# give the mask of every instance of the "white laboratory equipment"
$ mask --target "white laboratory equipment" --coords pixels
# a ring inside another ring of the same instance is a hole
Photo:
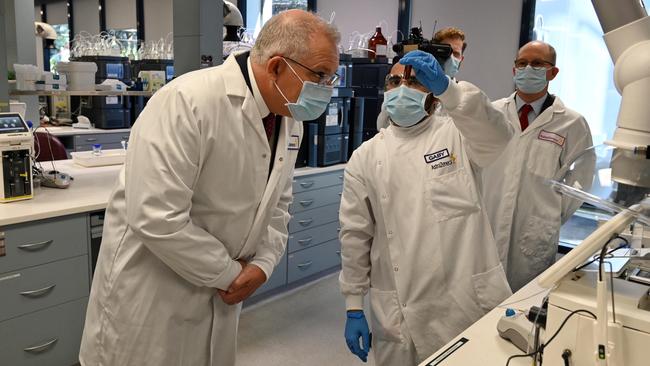
[[[0,173],[0,202],[4,203],[33,198],[32,164],[31,157],[33,149],[33,137],[28,126],[19,113],[0,113],[0,153],[2,157]]]
[[[609,183],[609,189],[585,191],[571,182],[571,170],[560,180],[552,183],[558,191],[584,201],[616,215],[599,227],[577,247],[539,276],[537,280],[540,286],[552,289],[549,295],[546,333],[549,338],[543,352],[544,365],[646,366],[650,359],[650,286],[642,279],[650,277],[650,259],[642,249],[630,249],[633,258],[627,268],[625,278],[615,277],[613,273],[606,271],[608,259],[607,252],[616,249],[609,246],[622,232],[629,231],[636,246],[642,246],[643,238],[637,225],[650,226],[650,109],[648,98],[650,91],[650,20],[642,2],[635,0],[616,1],[592,0],[605,34],[604,38],[615,64],[614,77],[617,88],[622,96],[616,131],[612,140],[606,142],[607,148],[597,148],[585,155],[604,152],[612,158],[608,167],[597,167],[594,187],[602,187]],[[596,252],[601,252],[595,271],[575,269]]]

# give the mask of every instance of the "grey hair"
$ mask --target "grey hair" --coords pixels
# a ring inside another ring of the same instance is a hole
[[[252,61],[258,64],[263,64],[275,55],[283,55],[290,58],[298,60],[302,60],[309,55],[310,42],[312,35],[319,33],[323,34],[336,45],[340,42],[340,34],[337,28],[316,15],[312,13],[302,16],[291,18],[282,13],[273,17],[267,21],[261,30],[251,51],[250,56]]]

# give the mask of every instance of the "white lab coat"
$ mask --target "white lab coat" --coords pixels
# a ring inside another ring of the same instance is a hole
[[[79,359],[84,366],[151,365],[233,366],[235,362],[236,329],[241,305],[229,306],[217,295],[216,289],[226,289],[242,269],[236,259],[245,259],[260,267],[268,278],[285,249],[287,237],[288,207],[291,201],[293,169],[302,132],[302,125],[288,118],[282,120],[273,169],[269,177],[270,149],[258,109],[235,60],[231,55],[222,66],[189,73],[175,80],[154,95],[134,126],[125,163],[107,209],[102,243],[90,297]]]
[[[483,171],[483,194],[502,262],[506,270],[511,288],[516,291],[532,280],[554,262],[557,251],[560,227],[582,203],[555,192],[545,181],[559,178],[564,166],[593,144],[588,124],[580,114],[564,106],[559,97],[529,125],[522,134],[514,95],[494,102],[494,106],[506,114],[516,133],[499,159]],[[571,176],[587,191],[591,185],[594,166],[594,154],[584,156],[586,164],[581,164]]]
[[[373,349],[377,366],[411,365],[423,360],[511,294],[498,254],[479,192],[479,169],[495,159],[507,144],[512,132],[502,113],[492,107],[485,94],[469,83],[451,83],[447,91],[439,97],[448,114],[438,113],[416,126],[406,129],[390,125],[356,150],[346,167],[340,214],[342,254],[341,288],[348,309],[362,309],[364,295],[369,291],[370,319],[373,335]]]

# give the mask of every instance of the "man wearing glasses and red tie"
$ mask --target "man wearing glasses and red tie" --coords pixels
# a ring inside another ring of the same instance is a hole
[[[494,102],[494,106],[505,114],[515,128],[515,135],[502,155],[483,172],[483,196],[502,262],[505,267],[511,289],[516,291],[535,278],[555,261],[560,228],[582,203],[554,191],[546,181],[557,178],[563,167],[592,144],[590,129],[584,117],[578,113],[566,107],[558,97],[548,93],[549,82],[555,78],[559,72],[556,62],[556,52],[551,45],[538,41],[533,41],[521,47],[513,66],[513,72],[516,91],[508,97]],[[589,156],[589,164],[581,165],[573,174],[574,184],[577,188],[586,189],[590,188],[593,171],[593,156]]]

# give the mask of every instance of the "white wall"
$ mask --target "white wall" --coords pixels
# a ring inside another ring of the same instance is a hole
[[[94,35],[99,33],[99,6],[97,0],[73,0],[74,22],[74,31],[78,35],[82,30]]]
[[[382,25],[382,32],[385,37],[392,35],[394,41],[397,27],[398,13],[398,0],[318,0],[317,5],[317,13],[323,18],[329,21],[332,11],[336,12],[334,23],[338,28],[341,34],[341,45],[347,50],[350,36],[355,30],[362,33],[373,32],[375,28],[383,19]]]
[[[66,1],[61,1],[63,2],[59,2],[51,3],[46,5],[47,15],[47,23],[53,25],[66,24],[68,23],[67,12],[67,6]]]
[[[167,34],[173,31],[172,12],[172,6],[173,0],[144,0],[144,13],[145,35],[145,41],[151,40],[156,41],[167,36]]]
[[[487,1],[465,0],[445,0],[441,1],[423,0],[413,0],[413,7],[411,25],[418,25],[421,19],[423,28],[423,35],[430,39],[432,35],[434,20],[438,21],[437,29],[449,26],[455,26],[461,28],[466,34],[466,39],[468,46],[458,78],[475,84],[486,92],[491,99],[497,99],[510,94],[514,89],[512,78],[512,64],[517,52],[520,32],[522,4],[521,0],[493,0]]]
[[[106,0],[106,26],[107,30],[112,29],[136,29],[137,24],[136,17],[136,7],[135,0]]]

